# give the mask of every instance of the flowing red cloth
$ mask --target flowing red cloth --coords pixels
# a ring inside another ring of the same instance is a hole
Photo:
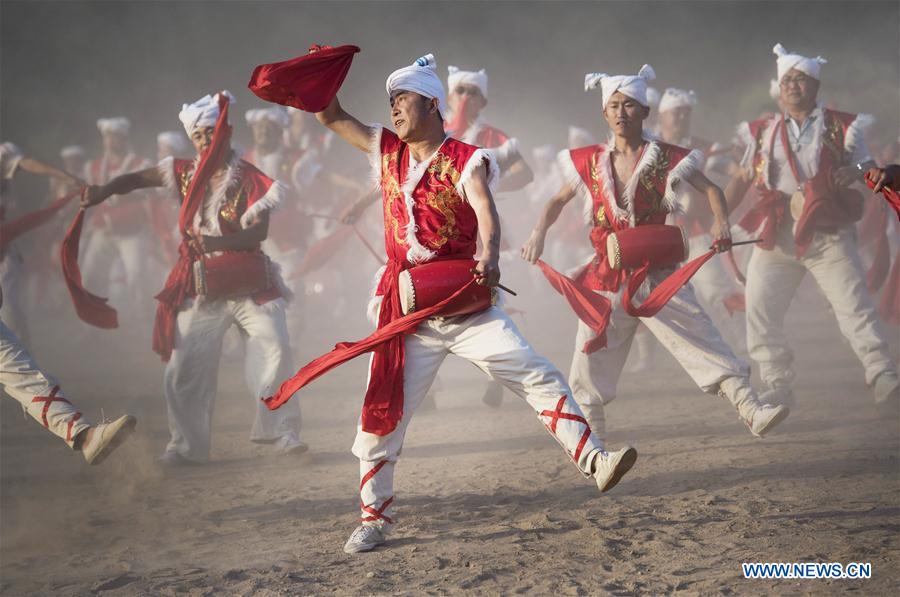
[[[285,61],[257,66],[254,70],[248,85],[249,89],[263,100],[295,108],[309,112],[319,112],[325,109],[333,99],[341,86],[353,60],[353,55],[361,50],[352,44],[338,47],[320,46],[312,46],[308,54]]]
[[[681,289],[700,268],[716,254],[716,250],[711,248],[708,252],[687,263],[667,277],[651,291],[649,295],[639,307],[635,307],[632,303],[632,299],[649,274],[649,263],[634,271],[627,281],[623,296],[623,307],[628,314],[634,317],[652,317],[657,314],[674,295]]]
[[[778,226],[784,218],[788,204],[789,199],[787,195],[777,190],[757,189],[759,196],[758,200],[751,209],[749,209],[739,222],[740,226],[749,233],[753,233],[759,230],[758,236],[763,239],[759,245],[761,249],[770,250],[774,249],[777,239],[777,230]]]
[[[74,198],[80,195],[82,189],[80,189],[55,200],[48,206],[44,208],[30,212],[12,221],[3,223],[0,227],[0,252],[4,249],[15,239],[27,232],[49,222],[51,218]]]
[[[202,205],[211,177],[229,158],[231,151],[231,128],[228,122],[228,98],[221,92],[218,97],[220,111],[215,127],[211,146],[202,157],[185,194],[179,216],[179,229],[182,233],[182,240],[178,250],[179,258],[169,275],[162,291],[154,297],[159,301],[153,331],[153,350],[159,354],[163,361],[168,361],[174,348],[177,312],[191,290],[193,253],[188,243],[189,233],[192,229],[195,215]]]
[[[582,349],[584,353],[589,354],[606,346],[607,339],[605,330],[608,325],[611,314],[611,303],[608,298],[582,285],[576,281],[558,272],[542,260],[538,260],[537,264],[554,289],[565,298],[580,320],[590,327],[596,336],[585,343]]]
[[[476,283],[474,279],[445,300],[431,307],[396,318],[377,330],[365,339],[355,342],[339,342],[332,351],[315,359],[300,369],[295,375],[284,382],[275,395],[262,399],[270,410],[275,410],[288,401],[298,391],[311,382],[332,369],[364,353],[379,349],[389,344],[403,344],[404,335],[414,333],[417,327],[423,321],[438,314],[446,308],[455,308],[454,301],[472,285]],[[390,425],[391,420],[399,421],[402,416],[402,402],[399,406],[399,412],[392,409],[397,406],[393,401],[370,404],[368,398],[364,406],[362,420],[363,428],[373,433],[384,435],[383,428],[396,428],[396,422]],[[377,374],[373,363],[372,377]],[[388,302],[388,294],[383,301]]]
[[[889,204],[894,210],[900,220],[900,192],[886,186],[879,191],[882,193]],[[867,185],[870,189],[874,188],[875,184],[869,177],[867,172],[864,178]]]
[[[69,228],[62,242],[60,256],[64,278],[74,305],[77,315],[85,322],[104,329],[113,329],[118,327],[117,311],[107,304],[108,299],[99,297],[91,293],[84,288],[78,261],[79,244],[85,213],[85,209],[79,209]]]

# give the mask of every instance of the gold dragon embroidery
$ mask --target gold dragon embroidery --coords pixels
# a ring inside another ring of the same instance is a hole
[[[443,216],[446,221],[435,232],[436,238],[427,242],[434,249],[439,249],[451,240],[455,240],[459,235],[455,210],[457,206],[461,204],[462,200],[455,188],[461,178],[461,174],[455,167],[449,157],[439,152],[432,161],[428,168],[427,173],[433,175],[440,183],[445,184],[445,188],[435,193],[427,191],[424,202]]]
[[[400,224],[393,211],[395,205],[399,205],[403,206],[405,202],[398,180],[393,174],[397,169],[396,164],[399,157],[399,152],[393,152],[382,155],[382,183],[388,198],[384,206],[384,210],[386,222],[389,226],[395,243],[399,245],[406,246],[406,240],[400,233]]]

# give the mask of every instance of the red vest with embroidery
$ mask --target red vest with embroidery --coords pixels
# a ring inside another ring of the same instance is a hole
[[[631,201],[617,196],[608,150],[605,145],[596,145],[570,150],[569,155],[581,181],[589,192],[592,203],[592,226],[590,238],[595,250],[595,257],[579,276],[578,281],[591,290],[616,292],[628,275],[627,271],[611,269],[607,259],[606,248],[607,237],[612,232],[646,224],[664,224],[671,207],[664,201],[670,172],[690,153],[689,149],[657,141],[645,145],[644,151],[650,151],[655,144],[658,148],[656,159],[632,175],[639,177]]]
[[[438,258],[472,258],[476,250],[478,227],[476,213],[456,188],[469,161],[478,148],[451,138],[446,139],[429,164],[421,163],[414,169],[409,169],[409,148],[392,132],[383,129],[380,142],[385,242],[388,259],[400,263],[405,270],[415,263]],[[424,172],[410,195],[406,192],[407,178],[417,176],[423,167]],[[414,221],[410,227],[410,212]]]
[[[266,195],[274,181],[248,162],[239,159],[237,166],[237,173],[229,183],[225,195],[225,199],[219,207],[217,214],[219,230],[223,236],[236,233],[242,229],[241,218],[247,211]],[[195,170],[196,161],[176,158],[173,162],[174,178],[179,201],[183,202]],[[283,296],[277,284],[268,290],[253,296],[253,300],[259,305]],[[204,210],[204,205],[197,213],[202,217]],[[254,250],[261,251],[258,244]]]
[[[859,193],[851,189],[839,189],[833,182],[834,171],[846,164],[848,157],[845,150],[845,139],[849,128],[858,115],[823,108],[824,129],[816,174],[802,185],[805,197],[803,210],[794,230],[797,257],[803,256],[816,231],[832,232],[862,216],[862,202]],[[748,124],[752,136],[755,141],[755,150],[752,163],[757,202],[741,221],[741,226],[751,232],[759,230],[763,242],[757,246],[770,251],[776,244],[778,227],[788,208],[789,197],[784,193],[767,185],[766,181],[771,179],[772,157],[775,143],[782,143],[781,137],[783,124],[780,116],[773,119],[759,119]],[[787,146],[788,159],[795,159]],[[772,131],[770,135],[764,134],[768,130]]]

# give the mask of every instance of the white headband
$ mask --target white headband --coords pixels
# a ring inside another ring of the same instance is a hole
[[[394,71],[386,80],[386,90],[389,95],[397,90],[411,91],[419,94],[429,99],[438,98],[439,114],[444,118],[447,112],[446,97],[442,83],[436,72],[436,62],[433,54],[428,54],[416,60],[413,64]]]
[[[257,123],[267,120],[283,128],[290,126],[290,117],[286,110],[279,106],[271,106],[269,107],[246,110],[245,116],[247,124],[252,126]]]
[[[179,114],[179,118],[182,123],[189,138],[193,131],[199,128],[212,127],[216,124],[219,114],[218,98],[220,94],[218,93],[214,95],[207,95],[200,99],[190,104],[184,104]],[[234,96],[228,91],[222,91],[230,104],[235,103]]]
[[[127,135],[130,130],[130,121],[124,117],[114,117],[110,118],[101,118],[97,120],[97,125],[98,129],[102,135],[111,134],[118,134]]]
[[[621,75],[611,76],[604,73],[589,73],[585,75],[585,91],[589,91],[600,87],[602,94],[602,105],[604,109],[610,98],[617,91],[637,101],[645,107],[650,107],[647,95],[647,82],[656,78],[654,69],[650,65],[644,64],[636,76]]]
[[[464,71],[452,65],[448,67],[448,89],[451,93],[455,87],[460,84],[476,86],[479,89],[483,97],[487,98],[487,92],[488,78],[485,70],[481,69],[478,71]]]
[[[686,90],[675,88],[667,88],[664,92],[659,102],[658,111],[660,113],[675,109],[681,107],[694,107],[697,103],[697,98],[694,90]]]
[[[174,153],[179,154],[187,153],[190,149],[189,142],[182,132],[176,131],[165,131],[157,134],[157,142],[158,146],[166,146],[171,149]]]
[[[778,57],[776,62],[777,68],[777,80],[780,81],[789,70],[796,69],[817,80],[820,80],[820,73],[821,65],[826,64],[827,60],[818,55],[814,58],[810,58],[797,54],[793,54],[789,52],[778,42],[773,48],[773,53]]]
[[[61,149],[60,154],[61,158],[66,158],[80,156],[85,156],[85,150],[81,146],[77,145],[69,145]]]

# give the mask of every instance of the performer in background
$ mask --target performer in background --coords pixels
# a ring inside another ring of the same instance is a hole
[[[603,345],[597,330],[580,320],[569,380],[577,402],[598,434],[605,434],[604,405],[615,399],[617,384],[640,320],[677,360],[702,390],[727,398],[754,435],[763,436],[787,416],[787,407],[761,404],[749,382],[749,366],[733,354],[706,313],[700,308],[690,285],[683,286],[654,316],[638,319],[625,310],[623,292],[634,273],[611,267],[606,250],[609,235],[644,225],[663,224],[674,207],[678,190],[686,182],[706,197],[714,218],[710,234],[718,251],[730,248],[730,228],[723,193],[701,173],[702,155],[697,151],[650,139],[643,133],[643,124],[650,111],[646,95],[647,81],[656,75],[646,64],[636,76],[585,75],[585,90],[601,89],[603,114],[614,135],[610,143],[562,151],[558,158],[568,181],[548,202],[528,242],[522,248],[522,258],[535,264],[542,254],[547,232],[567,204],[578,195],[584,200],[592,223],[590,238],[596,254],[577,277],[578,284],[609,299],[612,310]],[[639,301],[673,272],[669,269],[650,269],[648,281],[636,294]]]
[[[209,458],[213,407],[217,391],[218,367],[224,333],[234,324],[246,336],[246,380],[257,411],[250,439],[259,443],[275,443],[281,452],[302,452],[308,448],[298,436],[299,407],[294,405],[282,412],[271,412],[258,400],[272,392],[277,381],[289,375],[292,363],[285,313],[285,292],[278,276],[259,246],[267,235],[271,211],[283,200],[283,187],[234,154],[230,145],[230,128],[221,112],[231,98],[228,91],[184,105],[179,116],[200,160],[165,158],[157,167],[121,175],[102,186],[89,186],[82,201],[85,206],[98,205],[114,194],[123,195],[142,188],[167,187],[181,206],[180,226],[184,235],[179,251],[179,259],[160,295],[154,332],[154,349],[166,362],[164,381],[171,439],[160,461],[167,466],[204,462]]]
[[[753,249],[746,276],[747,330],[748,350],[769,390],[762,397],[768,401],[793,404],[793,354],[783,329],[785,315],[803,277],[810,272],[831,306],[841,331],[860,360],[877,405],[893,410],[900,401],[900,380],[875,308],[866,287],[853,225],[863,214],[863,195],[850,188],[872,164],[864,139],[864,130],[872,118],[823,108],[817,105],[822,57],[810,58],[788,52],[779,43],[774,47],[783,113],[740,125],[739,132],[747,148],[740,173],[732,179],[727,190],[730,207],[738,205],[751,187],[755,187],[754,203],[740,225],[765,240]]]

